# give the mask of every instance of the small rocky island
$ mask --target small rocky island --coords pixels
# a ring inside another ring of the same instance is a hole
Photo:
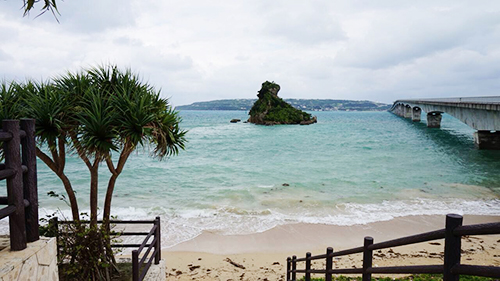
[[[262,84],[262,88],[258,93],[258,99],[251,108],[249,112],[250,117],[247,121],[254,124],[267,125],[290,124],[310,125],[317,122],[317,118],[312,116],[310,114],[295,108],[277,96],[280,89],[279,85],[273,82],[266,81]]]

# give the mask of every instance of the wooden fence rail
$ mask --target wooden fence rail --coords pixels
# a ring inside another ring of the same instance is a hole
[[[139,248],[132,251],[132,281],[142,281],[145,277],[154,260],[154,264],[159,264],[161,257],[161,222],[160,217],[156,217],[155,220],[136,220],[132,221],[110,220],[110,224],[153,224],[153,226],[149,232],[112,232],[112,234],[123,236],[146,236],[141,244],[112,244],[111,247],[116,248]],[[74,224],[74,221],[59,221],[57,217],[51,218],[51,225],[57,230],[55,233],[59,233],[59,224]],[[90,222],[81,220],[80,223],[88,223]],[[102,223],[102,221],[98,221],[98,223]],[[151,254],[151,252],[154,247],[154,250]]]
[[[451,214],[446,216],[446,224],[445,229],[438,230],[396,239],[374,244],[373,237],[364,237],[364,246],[336,252],[330,247],[326,249],[326,254],[313,256],[308,251],[305,258],[298,258],[295,256],[287,258],[287,270],[286,281],[297,281],[297,273],[304,274],[304,280],[311,281],[311,274],[323,274],[326,281],[332,281],[332,274],[361,274],[363,281],[370,281],[373,274],[443,274],[443,281],[458,281],[461,274],[496,278],[500,278],[500,267],[490,266],[464,265],[460,264],[461,244],[461,237],[467,235],[477,235],[500,234],[500,223],[492,223],[462,226],[463,219],[461,215]],[[437,239],[445,239],[444,252],[444,265],[438,265],[401,266],[391,267],[372,267],[373,250],[390,248],[435,240]],[[363,264],[362,268],[343,269],[333,269],[333,257],[349,255],[358,253],[363,253]],[[321,259],[326,261],[326,269],[311,269],[311,261]],[[305,269],[297,269],[297,263],[305,262]]]
[[[22,119],[20,123],[18,120],[3,120],[0,132],[0,139],[3,143],[3,150],[5,162],[0,164],[0,180],[6,180],[7,193],[7,197],[0,197],[0,205],[8,205],[0,210],[0,220],[9,216],[9,225],[10,247],[12,251],[24,250],[27,246],[27,242],[33,242],[39,239],[37,175],[36,164],[36,151],[34,134],[35,132],[35,119]]]

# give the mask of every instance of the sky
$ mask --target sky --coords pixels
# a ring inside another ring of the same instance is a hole
[[[500,1],[421,0],[417,1],[300,0],[213,0],[139,0],[72,0],[58,1],[59,13],[57,22],[50,12],[37,17],[41,4],[28,16],[23,17],[22,0],[0,0],[0,81],[46,80],[73,71],[106,64],[115,64],[122,69],[129,68],[140,75],[144,81],[154,85],[174,106],[209,100],[255,98],[262,83],[267,80],[281,84],[280,96],[284,98],[369,100],[388,103],[405,98],[456,97],[500,95]]]

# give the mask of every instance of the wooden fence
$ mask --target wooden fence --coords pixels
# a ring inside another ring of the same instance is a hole
[[[311,274],[321,274],[325,277],[325,281],[332,281],[332,274],[361,274],[363,281],[371,280],[371,274],[443,274],[443,281],[458,281],[461,274],[496,278],[500,278],[500,267],[490,266],[464,265],[460,263],[461,247],[461,237],[467,235],[477,235],[500,234],[500,223],[492,223],[462,226],[463,217],[459,215],[450,214],[446,216],[446,224],[445,229],[414,235],[375,244],[372,237],[364,237],[364,246],[336,252],[330,247],[326,249],[326,254],[313,256],[308,251],[305,258],[298,258],[295,256],[287,258],[287,281],[295,281],[298,273],[304,274],[304,280],[311,281]],[[373,251],[376,250],[431,241],[438,239],[445,239],[444,246],[444,265],[436,265],[400,266],[390,267],[372,267]],[[358,253],[363,253],[363,263],[362,268],[333,269],[333,257],[343,256]],[[326,261],[326,269],[311,269],[311,261],[321,259]],[[297,269],[297,263],[305,262],[305,269]]]
[[[36,161],[36,151],[34,134],[35,132],[35,119],[22,119],[20,123],[18,120],[3,120],[0,132],[0,142],[3,142],[3,150],[5,162],[0,164],[0,180],[6,179],[7,197],[0,197],[0,205],[8,205],[0,210],[0,220],[9,216],[9,225],[10,247],[12,251],[24,250],[27,246],[27,242],[33,242],[39,239],[37,178]]]
[[[136,220],[132,221],[112,220],[109,222],[112,224],[153,224],[153,226],[149,232],[112,232],[120,236],[146,236],[141,244],[112,244],[111,247],[116,248],[139,248],[132,251],[132,281],[142,281],[146,275],[154,260],[154,264],[159,264],[161,257],[161,224],[160,217],[156,217],[155,220]],[[76,222],[72,221],[58,221],[57,217],[51,218],[51,224],[55,229],[59,230],[59,224],[72,224]],[[80,221],[80,223],[90,223],[87,221]],[[102,221],[98,221],[98,223],[102,223]],[[59,234],[59,231],[54,232]],[[151,252],[154,247],[154,250],[151,254]]]

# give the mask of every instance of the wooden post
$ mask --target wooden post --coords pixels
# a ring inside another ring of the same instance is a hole
[[[444,264],[443,281],[459,281],[459,275],[454,274],[453,275],[451,271],[453,267],[460,264],[461,246],[461,237],[453,234],[455,228],[462,225],[463,217],[459,215],[455,214],[448,214],[446,217],[445,236],[444,259]]]
[[[23,174],[21,165],[20,144],[20,136],[19,121],[15,120],[3,120],[2,125],[3,131],[8,132],[12,134],[12,139],[8,141],[4,142],[5,164],[6,169],[12,169],[16,171],[15,175],[7,179],[7,184],[8,204],[16,207],[16,211],[9,216],[10,242],[11,251],[17,251],[25,249],[27,245],[26,235],[25,214],[22,180]]]
[[[295,256],[296,255],[292,256],[292,281],[296,281],[296,261],[297,257]]]
[[[139,281],[139,276],[140,272],[139,271],[139,267],[138,250],[133,250],[132,253],[132,280],[135,281]]]
[[[286,281],[291,281],[291,258],[289,257],[287,257],[287,272]]]
[[[362,280],[365,281],[370,281],[371,279],[371,274],[366,271],[372,267],[373,252],[372,250],[368,250],[368,246],[372,245],[374,241],[372,237],[366,237],[364,238],[363,263],[363,269]]]
[[[59,232],[58,217],[54,217],[49,220],[49,227],[53,228],[50,230],[53,231],[56,238],[56,245],[57,255],[58,259],[60,256],[59,239]]]
[[[22,164],[28,168],[27,172],[23,174],[23,181],[24,197],[30,204],[25,210],[26,229],[27,237],[27,242],[33,242],[39,240],[39,226],[38,203],[37,178],[36,158],[35,137],[35,119],[21,119],[21,129],[26,132],[26,136],[21,140],[22,154]]]
[[[54,231],[55,235],[55,237],[58,237],[58,217],[54,217],[49,220],[49,227],[52,227],[52,231]]]
[[[155,264],[159,264],[159,262],[161,259],[161,234],[160,230],[161,226],[160,218],[158,215],[155,220],[155,224],[157,227],[155,233],[155,237],[157,240],[157,242],[155,246],[155,251],[156,249],[157,253],[155,256]]]
[[[332,276],[331,271],[333,268],[333,257],[329,255],[333,253],[333,249],[332,247],[328,247],[326,253],[327,254],[326,259],[326,266],[325,281],[332,281]]]
[[[310,281],[311,279],[311,272],[310,274],[311,266],[311,253],[309,252],[306,253],[305,270],[306,270],[305,277],[305,281]]]

